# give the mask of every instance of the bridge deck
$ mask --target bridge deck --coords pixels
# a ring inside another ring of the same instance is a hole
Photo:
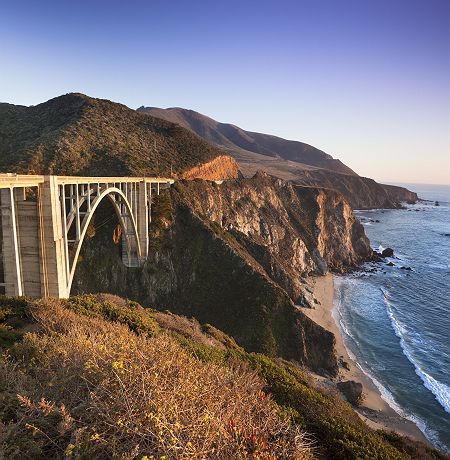
[[[55,176],[58,184],[59,185],[76,184],[99,183],[160,183],[173,184],[175,180],[171,178],[157,177],[133,176]],[[44,175],[26,175],[8,173],[4,174],[0,174],[0,188],[32,187],[44,183],[45,177]]]

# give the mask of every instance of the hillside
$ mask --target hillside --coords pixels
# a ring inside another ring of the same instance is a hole
[[[191,130],[206,140],[224,149],[237,161],[244,176],[251,177],[259,170],[286,180],[290,180],[303,185],[331,188],[343,194],[350,203],[354,209],[381,208],[394,208],[399,207],[401,201],[417,201],[417,195],[404,188],[379,184],[369,178],[359,176],[346,165],[322,151],[305,143],[288,140],[265,134],[250,132],[233,125],[220,123],[206,116],[194,111],[180,108],[172,108],[164,109],[142,106],[137,111],[171,121]]]
[[[206,142],[182,127],[160,119],[143,115],[122,105],[105,100],[91,98],[81,94],[67,94],[35,106],[27,107],[0,103],[0,171],[43,174],[86,175],[156,175],[181,177],[185,174],[192,176],[192,169],[201,167],[198,176],[210,179],[223,179],[237,176],[237,166],[222,150]]]
[[[119,246],[115,245],[112,236],[116,223],[101,227],[92,239],[87,240],[81,252],[81,260],[74,278],[73,293],[106,291],[195,318],[220,328],[248,350],[295,360],[322,374],[337,374],[337,358],[334,351],[334,336],[308,318],[296,305],[311,306],[312,300],[305,277],[314,273],[321,274],[328,270],[344,271],[371,257],[372,251],[362,226],[355,218],[348,203],[336,192],[297,186],[260,173],[255,178],[226,181],[219,185],[204,181],[181,181],[161,195],[153,209],[149,258],[141,269],[128,269],[122,265]],[[111,211],[99,209],[98,222],[103,222]]]
[[[259,155],[267,156],[274,160],[279,159],[296,162],[307,168],[310,166],[323,168],[342,173],[356,175],[353,171],[339,160],[335,159],[330,155],[308,144],[289,140],[266,134],[246,131],[232,124],[222,123],[216,121],[195,111],[179,108],[162,109],[142,106],[137,111],[174,122],[194,132],[206,140],[221,147],[241,163],[256,161]]]
[[[435,450],[394,433],[370,429],[335,392],[320,388],[294,364],[245,351],[229,337],[213,327],[188,318],[144,308],[134,302],[107,295],[73,297],[67,300],[32,300],[0,297],[0,351],[9,350],[0,356],[0,458],[16,459],[109,458],[145,459],[156,458],[257,458],[262,459],[285,458],[296,459],[329,458],[346,460],[360,458],[403,459],[420,458],[424,460],[446,458]]]

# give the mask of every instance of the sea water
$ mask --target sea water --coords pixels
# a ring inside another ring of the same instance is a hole
[[[344,339],[347,347],[365,373],[369,375],[380,390],[383,397],[398,413],[415,422],[429,440],[437,447],[450,453],[450,186],[430,186],[408,185],[410,189],[416,191],[420,198],[431,200],[413,205],[407,205],[405,210],[388,210],[357,211],[356,215],[362,221],[373,248],[380,251],[387,247],[394,248],[394,256],[376,264],[366,264],[363,271],[349,275],[335,277],[335,314],[344,333]],[[395,266],[387,266],[390,261]]]

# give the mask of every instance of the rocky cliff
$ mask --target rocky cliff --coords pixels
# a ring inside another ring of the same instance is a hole
[[[0,171],[41,174],[86,175],[134,175],[138,176],[151,175],[182,177],[203,177],[209,179],[223,179],[237,177],[237,165],[231,158],[224,155],[224,151],[205,141],[190,131],[173,123],[138,113],[123,105],[78,94],[67,94],[38,105],[29,107],[0,104]]]
[[[340,174],[331,171],[317,170],[306,171],[306,170],[298,172],[293,180],[297,183],[310,186],[319,186],[335,190],[342,194],[348,201],[351,205],[353,209],[396,208],[400,207],[402,202],[411,201],[416,202],[418,198],[417,194],[402,187],[380,184],[370,178]]]
[[[86,242],[74,282],[73,292],[91,292],[106,291],[133,298],[147,305],[194,317],[203,323],[210,323],[231,335],[246,349],[295,360],[319,372],[333,374],[337,372],[333,335],[305,316],[295,304],[307,305],[305,276],[312,273],[322,273],[328,269],[343,270],[371,256],[371,249],[362,227],[355,219],[347,202],[336,192],[298,186],[262,174],[250,179],[241,179],[220,184],[203,181],[181,181],[159,198],[153,212],[151,255],[143,268],[127,269],[121,264],[119,247],[115,247],[111,237],[112,229],[103,226],[92,240]]]
[[[252,178],[226,182],[220,185],[209,182],[185,182],[177,184],[172,193],[178,201],[184,203],[198,216],[219,226],[226,235],[231,236],[260,264],[268,276],[287,291],[294,302],[302,292],[301,278],[312,273],[324,273],[329,269],[341,271],[357,264],[371,253],[370,248],[362,226],[355,220],[351,208],[342,196],[333,191],[309,187],[303,187],[271,177],[264,173],[259,173]]]
[[[382,184],[382,186],[392,201],[399,203],[403,202],[416,203],[419,199],[417,193],[411,191],[403,187],[397,186],[392,185]]]

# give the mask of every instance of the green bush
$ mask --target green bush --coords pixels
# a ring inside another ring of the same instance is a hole
[[[151,317],[149,312],[147,312],[135,302],[127,302],[122,307],[110,301],[99,300],[98,296],[92,294],[88,294],[70,298],[66,303],[67,307],[76,313],[86,316],[103,318],[115,322],[127,325],[134,333],[152,336],[159,332],[159,327],[155,320]]]
[[[7,348],[12,346],[13,344],[21,339],[23,335],[21,332],[15,330],[11,326],[0,323],[0,348]]]
[[[27,300],[24,298],[16,298],[0,295],[0,348],[8,348],[21,339],[23,335],[23,333],[16,329],[15,325],[20,324],[26,314],[27,304]]]

